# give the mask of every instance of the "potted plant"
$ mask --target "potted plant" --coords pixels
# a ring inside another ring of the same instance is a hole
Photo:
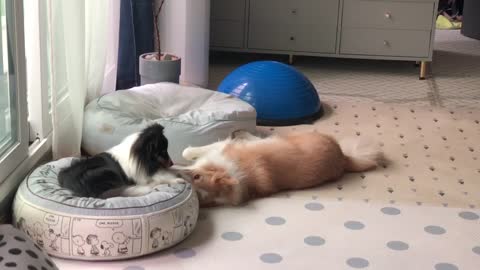
[[[152,2],[154,13],[154,27],[156,43],[155,52],[146,53],[139,56],[139,72],[142,85],[160,82],[168,82],[179,83],[179,79],[181,71],[181,58],[172,54],[163,52],[161,50],[160,40],[159,19],[165,0],[162,0],[158,8],[155,11],[155,1]]]

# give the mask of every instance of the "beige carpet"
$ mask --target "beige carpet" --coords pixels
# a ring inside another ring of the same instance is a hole
[[[287,132],[291,130],[313,129],[333,135],[338,138],[353,136],[360,136],[372,138],[382,146],[386,156],[390,161],[390,165],[368,173],[347,175],[341,181],[325,185],[312,190],[291,193],[291,196],[344,200],[357,200],[365,202],[377,201],[394,203],[423,204],[439,206],[474,208],[480,206],[480,149],[480,111],[464,109],[448,110],[380,104],[339,102],[326,99],[327,114],[313,126],[305,125],[292,127],[260,128],[268,132]]]

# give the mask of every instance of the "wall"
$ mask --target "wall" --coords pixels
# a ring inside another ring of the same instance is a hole
[[[182,73],[180,79],[182,84],[201,86],[205,88],[208,84],[209,44],[210,0],[166,0],[159,20],[160,36],[162,51],[168,52],[176,55],[182,57]],[[161,1],[155,0],[157,9]]]

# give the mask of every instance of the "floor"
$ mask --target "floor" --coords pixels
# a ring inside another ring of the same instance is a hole
[[[312,57],[296,57],[294,66],[306,75],[313,83],[322,97],[328,96],[340,100],[356,102],[361,101],[369,102],[373,101],[408,105],[435,106],[450,108],[465,107],[480,107],[480,41],[468,38],[461,35],[459,30],[437,30],[436,34],[434,55],[428,80],[418,80],[419,68],[412,62],[326,58]],[[287,62],[287,56],[263,55],[227,54],[223,53],[212,58],[209,89],[216,89],[223,78],[239,65],[252,61],[266,59]]]
[[[373,61],[317,58],[299,58],[295,65],[311,79],[319,91],[327,114],[313,125],[274,128],[262,127],[263,132],[279,133],[312,128],[340,137],[366,137],[374,139],[383,149],[389,160],[389,165],[367,173],[347,175],[340,181],[303,191],[281,193],[273,197],[254,201],[242,207],[230,208],[202,209],[196,229],[190,237],[176,247],[154,255],[127,261],[100,263],[79,262],[55,259],[60,269],[150,270],[157,269],[412,269],[455,270],[479,269],[480,260],[480,145],[480,42],[462,37],[457,31],[438,31],[435,55],[430,78],[424,81],[418,80],[418,69],[410,62]],[[252,56],[222,56],[222,59],[213,59],[211,68],[212,89],[237,65],[252,60]]]

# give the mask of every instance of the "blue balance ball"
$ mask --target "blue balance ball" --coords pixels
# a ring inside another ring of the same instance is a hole
[[[317,91],[311,82],[302,73],[290,66],[276,61],[257,61],[242,66],[236,69],[223,80],[218,89],[221,92],[235,96],[251,104],[257,110],[257,123],[260,125],[277,126],[301,124],[313,122],[321,116],[323,112],[322,106]]]

